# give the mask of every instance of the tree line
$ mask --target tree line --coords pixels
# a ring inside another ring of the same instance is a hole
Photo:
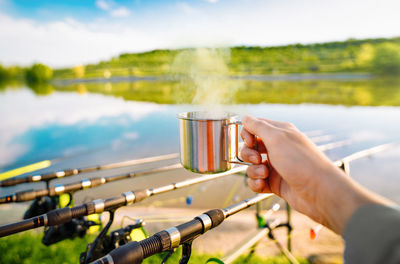
[[[333,42],[304,45],[300,44],[272,47],[242,46],[229,48],[229,57],[226,61],[230,75],[253,75],[276,74],[305,73],[321,73],[360,72],[383,76],[396,76],[400,74],[400,37],[387,39],[372,39],[358,40],[352,39],[341,42]],[[52,79],[91,78],[108,78],[112,76],[163,76],[173,74],[172,65],[176,56],[184,50],[157,50],[141,53],[125,53],[106,61],[102,61],[96,64],[82,65],[70,68],[52,69],[48,66],[38,63],[26,68],[15,66],[6,67],[0,65],[0,81],[15,80],[23,80],[29,83],[45,83]]]

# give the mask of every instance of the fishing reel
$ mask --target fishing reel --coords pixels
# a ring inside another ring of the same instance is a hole
[[[24,214],[23,219],[27,219],[44,214],[52,210],[56,209],[58,205],[58,201],[57,197],[53,197],[45,196],[44,197],[36,198],[31,204],[27,210]]]
[[[59,208],[64,208],[64,207],[73,205],[73,198],[72,193],[67,193],[57,196],[45,196],[37,198],[33,201],[27,210],[24,214],[23,219],[27,219],[44,214],[52,210]]]
[[[74,219],[70,222],[61,225],[55,226],[51,226],[45,229],[43,238],[42,243],[47,246],[61,241],[67,239],[72,239],[76,237],[81,237],[85,236],[88,231],[92,226],[96,226],[101,225],[101,221],[100,223],[93,221],[87,220],[83,217]]]
[[[119,247],[133,240],[142,240],[148,236],[146,232],[143,228],[145,224],[142,219],[137,219],[135,223],[114,231],[107,235],[102,235],[108,232],[103,230],[107,230],[109,225],[106,226],[99,235],[94,242],[87,245],[86,251],[80,254],[80,264],[88,263],[100,258],[104,256],[114,249]]]

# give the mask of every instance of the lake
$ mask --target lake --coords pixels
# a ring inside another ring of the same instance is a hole
[[[47,172],[59,169],[76,168],[162,154],[179,152],[177,113],[205,108],[199,105],[190,104],[193,94],[182,98],[182,93],[185,89],[181,84],[166,80],[139,80],[132,82],[83,82],[29,87],[19,84],[3,85],[0,94],[0,172],[47,159],[56,159],[53,165],[38,172]],[[337,79],[328,77],[321,79],[301,79],[269,80],[249,78],[234,79],[229,82],[240,82],[240,88],[234,91],[232,103],[223,105],[221,109],[242,115],[247,114],[292,122],[303,131],[320,131],[320,134],[332,135],[332,140],[351,140],[353,144],[326,152],[329,157],[335,160],[368,147],[400,140],[400,86],[397,81],[385,81],[366,78]],[[400,148],[394,148],[372,157],[356,161],[351,164],[351,176],[364,185],[400,203]],[[129,180],[77,193],[77,197],[82,200],[104,195],[115,195],[128,190],[156,186],[193,176],[194,174],[182,171],[181,173],[172,173]],[[203,208],[221,206],[252,195],[244,184],[236,188],[229,201],[223,199],[228,193],[216,192],[217,188],[224,188],[228,182],[233,185],[233,177],[220,180],[218,184],[205,184],[210,193],[219,193],[204,199],[204,188],[177,192],[183,196],[195,193],[195,206]],[[109,175],[129,171],[133,168],[120,169],[71,177],[56,182],[72,182],[84,177]],[[43,188],[43,183],[0,189],[0,195],[32,187]],[[174,194],[167,199],[172,199],[168,206],[186,206],[182,200],[173,200]]]

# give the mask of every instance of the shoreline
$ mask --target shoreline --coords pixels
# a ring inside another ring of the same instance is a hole
[[[372,74],[368,73],[293,73],[294,74],[258,75],[236,75],[228,76],[227,79],[234,80],[242,80],[265,81],[290,81],[313,80],[364,80],[376,78]],[[55,79],[50,82],[57,85],[65,85],[85,83],[114,83],[125,82],[148,81],[168,81],[175,82],[180,80],[179,78],[173,77],[166,75],[161,76],[118,76],[107,78],[102,77],[86,78],[59,79]]]

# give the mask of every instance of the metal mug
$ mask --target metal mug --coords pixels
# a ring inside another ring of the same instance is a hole
[[[249,165],[241,160],[238,155],[239,149],[239,131],[238,127],[242,124],[239,120],[239,116],[231,113],[225,113],[222,117],[212,118],[202,117],[208,115],[204,112],[186,112],[178,115],[179,122],[180,144],[180,159],[184,168],[193,172],[200,173],[214,173],[223,172],[231,169],[233,163]]]

